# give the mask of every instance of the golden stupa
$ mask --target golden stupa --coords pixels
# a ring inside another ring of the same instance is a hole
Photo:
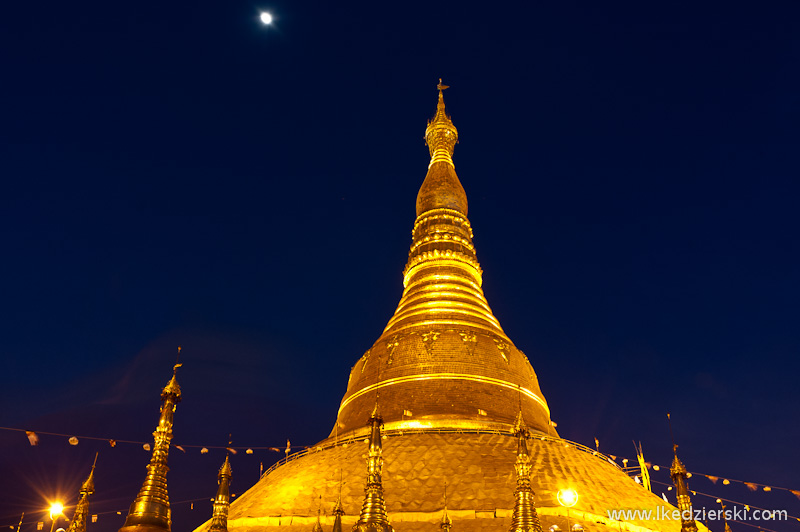
[[[382,334],[353,366],[331,436],[310,448],[287,457],[264,473],[259,481],[230,505],[227,523],[229,532],[313,531],[318,520],[319,500],[324,501],[320,521],[323,530],[344,529],[406,532],[443,530],[462,531],[579,531],[678,532],[681,521],[656,520],[616,521],[609,518],[606,511],[619,509],[674,510],[659,497],[637,483],[611,459],[587,447],[559,438],[550,419],[550,411],[530,362],[505,333],[482,293],[482,273],[472,240],[466,194],[456,174],[452,157],[459,135],[446,111],[440,82],[437,111],[425,130],[431,161],[417,197],[416,212],[402,298]],[[570,508],[559,505],[557,492],[569,488],[578,493],[577,503]],[[196,530],[206,532],[210,521]]]

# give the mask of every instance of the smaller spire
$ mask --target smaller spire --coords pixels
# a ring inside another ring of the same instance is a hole
[[[181,391],[177,381],[177,369],[183,365],[177,362],[173,368],[173,376],[162,390],[161,397],[162,402],[159,421],[154,434],[154,444],[150,462],[147,467],[146,477],[137,496],[131,505],[125,523],[119,532],[137,532],[143,528],[147,528],[149,532],[171,532],[171,511],[167,487],[168,455],[173,435],[174,414],[178,404],[181,400]],[[180,346],[178,350],[180,355]]]
[[[318,506],[318,512],[317,519],[312,532],[323,532],[323,528],[322,527],[320,518],[321,510],[321,500],[322,496],[320,494],[320,502]]]
[[[94,474],[97,458],[97,452],[91,469],[89,475],[83,483],[79,491],[80,495],[79,501],[76,507],[75,512],[68,528],[68,532],[85,532],[88,514],[89,504],[89,497],[95,492],[94,479]]]
[[[516,501],[513,511],[510,532],[543,532],[534,501],[534,493],[532,489],[530,478],[531,466],[527,446],[527,439],[529,432],[523,418],[521,407],[515,422],[515,434],[517,438],[517,459],[514,467],[517,475],[517,487],[514,493]]]
[[[727,507],[721,499],[717,499],[717,501],[721,506],[722,513],[722,517],[724,522],[724,532],[732,532],[731,528],[728,521],[726,513],[726,509]]]
[[[369,440],[369,448],[367,460],[367,483],[365,489],[365,494],[360,515],[358,520],[353,527],[353,532],[395,532],[388,520],[382,484],[382,445],[381,430],[383,423],[376,405],[368,422],[371,430]]]
[[[452,525],[452,521],[447,513],[447,484],[445,481],[444,492],[444,506],[442,518],[440,524],[440,529],[444,532],[450,532]]]
[[[218,475],[218,487],[213,505],[213,511],[211,525],[209,532],[227,532],[227,521],[230,504],[230,484],[232,476],[232,470],[229,459],[229,455],[226,454],[225,460],[220,469]]]
[[[677,452],[678,444],[677,446],[672,436],[674,458],[670,470],[670,475],[676,490],[677,505],[681,515],[681,532],[698,532],[697,524],[693,518],[692,505],[689,493],[688,480],[688,473],[684,465],[678,457]],[[671,417],[669,413],[667,413],[671,435],[672,437]]]
[[[333,513],[335,517],[332,532],[342,532],[342,517],[345,513],[343,509],[341,498],[341,494],[340,494],[334,506]]]

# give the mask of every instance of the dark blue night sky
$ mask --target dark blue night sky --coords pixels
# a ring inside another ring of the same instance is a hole
[[[399,300],[417,193],[428,164],[423,129],[435,110],[438,77],[451,87],[444,96],[460,138],[453,160],[467,194],[487,299],[509,336],[531,359],[562,436],[615,455],[634,457],[632,440],[641,441],[647,460],[667,465],[672,455],[665,413],[671,412],[682,458],[691,471],[799,490],[800,257],[798,199],[800,192],[800,7],[793,2],[755,3],[477,3],[184,2],[10,2],[0,12],[0,361],[0,427],[147,442],[157,422],[160,390],[171,374],[177,345],[183,346],[182,401],[176,415],[175,444],[216,446],[260,446],[311,445],[328,435],[351,367],[379,335]],[[149,456],[140,445],[83,440],[76,446],[45,434],[34,449],[21,432],[0,431],[0,526],[15,525],[23,510],[32,532],[48,497],[75,498],[99,449],[92,513],[102,513],[90,532],[115,532],[139,488]],[[224,450],[170,454],[174,531],[189,531],[208,517]],[[742,485],[721,486],[696,475],[690,485],[697,491],[800,515],[800,499],[785,491],[751,493]],[[242,493],[283,453],[261,451],[233,456],[233,492]],[[798,521],[766,525],[771,530],[800,531]],[[257,21],[263,8],[277,17],[270,29]],[[758,530],[740,523],[733,531]]]

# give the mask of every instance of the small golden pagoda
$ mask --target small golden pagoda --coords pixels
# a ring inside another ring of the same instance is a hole
[[[181,400],[181,390],[176,377],[177,369],[182,365],[176,363],[173,369],[173,376],[163,389],[161,395],[162,403],[158,425],[153,434],[154,442],[151,460],[147,466],[147,474],[140,491],[131,506],[124,525],[119,532],[171,532],[171,514],[167,486],[167,473],[169,469],[167,462],[170,445],[173,437],[173,429],[174,415],[177,405]]]
[[[549,410],[530,360],[509,338],[493,314],[482,289],[482,271],[476,256],[466,194],[456,173],[452,157],[459,134],[446,110],[440,79],[437,109],[425,132],[431,160],[416,200],[416,213],[408,259],[403,274],[404,291],[395,312],[379,337],[353,365],[331,436],[311,448],[288,456],[263,474],[261,480],[231,504],[227,527],[232,532],[310,531],[317,520],[317,500],[337,501],[334,511],[321,518],[323,530],[345,526],[361,531],[370,518],[376,529],[409,532],[455,529],[459,532],[497,531],[538,531],[554,525],[568,531],[568,521],[592,532],[680,532],[681,522],[650,520],[623,522],[609,519],[607,510],[671,508],[662,499],[636,483],[613,460],[590,448],[561,439],[554,429]],[[558,490],[569,488],[581,494],[575,507],[563,508],[557,501]],[[379,502],[372,474],[381,457],[382,463]],[[365,495],[364,459],[372,460]],[[440,490],[446,481],[448,497],[445,512]],[[373,408],[378,392],[380,396],[380,422]],[[207,532],[209,522],[197,529]],[[369,498],[370,512],[364,513]]]
[[[94,462],[88,476],[79,489],[80,498],[75,510],[73,517],[67,529],[67,532],[86,532],[86,525],[89,512],[89,498],[95,491],[94,478],[94,474],[97,458],[97,453]]]
[[[211,522],[210,532],[228,532],[227,527],[227,519],[230,503],[230,484],[232,476],[232,471],[228,455],[226,455],[225,460],[218,473],[218,488],[214,499],[213,508],[213,514]]]

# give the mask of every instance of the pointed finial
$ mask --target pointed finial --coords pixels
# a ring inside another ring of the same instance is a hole
[[[673,448],[673,452],[676,456],[677,452],[678,445],[676,445],[672,428],[671,421],[671,417],[670,413],[667,413],[668,423]]]
[[[430,166],[437,162],[444,162],[453,167],[452,157],[454,149],[454,145],[457,143],[458,133],[452,121],[446,112],[443,97],[443,91],[450,87],[443,84],[440,78],[437,88],[439,93],[436,113],[433,118],[429,121],[426,130],[426,142],[429,147],[431,158]]]
[[[162,391],[161,396],[162,403],[159,421],[154,434],[154,444],[150,462],[147,467],[147,475],[137,496],[132,503],[124,525],[119,532],[139,532],[140,528],[146,525],[150,532],[162,531],[170,532],[171,526],[171,512],[167,487],[167,473],[169,469],[167,462],[170,447],[173,435],[174,414],[178,404],[181,400],[181,391],[176,379],[176,372],[180,364],[176,364],[173,370],[173,376]]]
[[[447,513],[447,483],[445,480],[444,487],[444,507],[443,512],[442,519],[440,523],[440,529],[444,532],[449,532],[452,526],[452,521]]]
[[[229,459],[229,454],[226,453],[225,459],[218,473],[218,488],[213,503],[213,510],[211,524],[208,532],[227,532],[227,521],[230,504],[230,485],[232,477],[232,471]]]

